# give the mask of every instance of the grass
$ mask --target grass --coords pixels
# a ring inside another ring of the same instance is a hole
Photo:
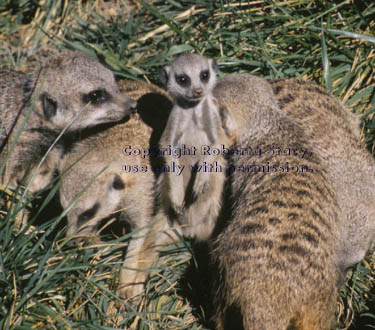
[[[116,1],[93,0],[71,2],[62,0],[23,0],[17,2],[5,0],[0,3],[0,68],[28,70],[53,53],[66,48],[79,50],[97,58],[114,72],[119,80],[124,78],[147,80],[158,84],[158,70],[176,55],[192,49],[217,60],[222,75],[237,72],[248,72],[270,79],[298,76],[315,81],[339,97],[351,111],[362,114],[363,135],[370,151],[374,152],[375,126],[374,55],[375,4],[371,1],[323,1],[291,0],[269,1],[203,1],[197,0],[173,1],[120,0]],[[200,301],[202,270],[196,268],[189,243],[168,247],[154,271],[139,309],[120,315],[112,308],[118,299],[114,294],[123,250],[131,236],[111,237],[102,245],[74,248],[68,247],[64,235],[64,217],[49,206],[55,200],[57,187],[41,196],[26,196],[17,200],[16,195],[4,190],[0,191],[1,210],[0,217],[0,325],[2,329],[108,329],[132,326],[139,329],[203,329],[210,326],[202,301]],[[369,329],[375,325],[375,255],[371,254],[353,270],[341,294],[337,318],[338,328]],[[15,218],[25,210],[31,219],[22,228],[15,228]]]

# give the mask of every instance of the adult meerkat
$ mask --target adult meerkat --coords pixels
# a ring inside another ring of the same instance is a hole
[[[359,262],[375,243],[375,161],[366,149],[360,137],[359,118],[344,108],[340,101],[331,95],[327,91],[313,83],[296,78],[270,82],[282,111],[302,126],[308,138],[319,154],[330,178],[337,196],[339,206],[340,230],[337,261],[342,271],[342,281],[344,281],[348,268]]]
[[[119,85],[122,92],[137,100],[137,110],[139,114],[133,115],[127,122],[119,124],[77,143],[63,158],[59,167],[61,175],[60,190],[60,198],[63,208],[71,207],[68,217],[68,236],[76,236],[76,241],[88,238],[97,242],[100,238],[95,234],[96,226],[106,218],[116,216],[137,232],[130,241],[123,267],[120,272],[118,295],[124,298],[132,298],[141,294],[146,277],[145,266],[154,263],[155,255],[146,253],[149,249],[143,227],[151,224],[154,205],[154,187],[155,175],[152,168],[152,160],[148,155],[134,154],[133,150],[146,150],[157,144],[153,139],[161,135],[160,131],[165,127],[159,127],[160,122],[165,122],[172,105],[163,91],[155,86],[140,82],[130,81],[121,81]]]
[[[160,142],[161,148],[170,147],[174,150],[181,150],[181,155],[174,157],[169,156],[165,157],[166,165],[170,165],[170,171],[161,175],[158,186],[161,197],[161,206],[171,222],[182,225],[182,232],[184,236],[201,240],[206,239],[210,236],[215,225],[220,208],[226,168],[226,161],[220,153],[215,153],[212,149],[219,149],[232,143],[235,127],[234,123],[228,112],[220,111],[212,94],[213,89],[217,81],[217,65],[213,59],[207,59],[197,54],[186,54],[179,57],[161,70],[160,77],[161,81],[167,88],[169,93],[173,100],[174,105]]]
[[[239,130],[234,150],[240,150],[230,156],[230,182],[231,190],[229,203],[231,209],[220,233],[213,243],[212,257],[218,267],[218,275],[215,281],[215,318],[218,329],[232,329],[233,325],[247,329],[286,329],[292,324],[298,329],[331,329],[338,295],[338,284],[340,273],[337,263],[337,244],[339,236],[339,209],[334,188],[318,150],[309,140],[302,127],[281,111],[270,84],[260,78],[249,75],[233,75],[225,78],[216,85],[214,93],[220,105],[226,108],[232,113],[240,114],[244,125]]]
[[[123,152],[123,148],[130,144],[132,148],[143,148],[147,147],[151,133],[150,128],[143,123],[138,115],[134,115],[126,123],[122,123],[76,144],[72,150],[64,156],[59,167],[60,173],[63,173],[60,182],[60,200],[63,207],[68,208],[77,196],[79,196],[68,214],[68,227],[67,236],[71,237],[76,236],[75,242],[88,239],[95,243],[99,242],[99,237],[95,233],[96,226],[104,219],[114,217],[128,224],[132,230],[142,228],[151,222],[154,203],[153,195],[154,183],[154,178],[148,158],[137,156],[126,156]],[[124,266],[120,271],[119,296],[129,298],[141,293],[143,288],[142,283],[134,283],[132,279],[136,272],[130,269],[143,269],[141,248],[144,238],[142,232],[138,232],[129,243]],[[128,286],[123,286],[123,281],[127,281]],[[132,168],[128,171],[124,166]],[[133,172],[136,168],[138,172]]]
[[[40,69],[30,74],[7,71],[0,71],[0,164],[7,164],[2,172],[1,184],[14,186],[21,181],[27,182],[33,169],[37,167],[42,157],[62,130],[69,125],[67,134],[87,128],[106,123],[119,121],[130,114],[135,102],[120,92],[111,71],[107,69],[96,60],[88,57],[79,52],[65,51],[55,57]],[[61,156],[63,148],[60,144],[54,150],[39,171],[38,175],[30,185],[30,192],[42,189],[51,179],[57,159]],[[21,127],[25,124],[13,150],[10,150]]]

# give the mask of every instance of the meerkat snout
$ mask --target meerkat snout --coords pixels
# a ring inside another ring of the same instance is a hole
[[[198,89],[194,89],[193,92],[193,97],[197,98],[201,98],[204,94],[203,93],[203,89],[201,88],[196,88]]]
[[[125,103],[125,107],[126,109],[129,108],[132,115],[133,114],[137,112],[137,106],[138,104],[136,100],[130,99],[129,98],[128,102]]]

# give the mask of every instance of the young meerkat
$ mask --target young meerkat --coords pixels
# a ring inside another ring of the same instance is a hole
[[[111,71],[106,68],[96,60],[88,57],[79,52],[65,51],[58,55],[38,70],[30,74],[10,71],[0,71],[0,164],[7,163],[1,174],[1,184],[14,186],[21,181],[28,182],[32,172],[37,166],[42,157],[62,130],[70,124],[66,136],[83,129],[121,120],[130,114],[135,102],[120,92]],[[62,143],[59,143],[44,163],[30,186],[30,191],[38,191],[47,185],[52,177],[57,162],[63,151]],[[13,150],[11,150],[19,130],[25,124]]]
[[[338,283],[341,275],[337,263],[337,248],[339,236],[339,208],[334,188],[319,152],[301,126],[281,111],[269,83],[260,78],[249,75],[234,75],[223,78],[215,87],[214,94],[221,106],[242,118],[243,126],[238,129],[238,137],[233,150],[239,150],[230,156],[230,193],[227,214],[219,234],[213,242],[211,256],[218,268],[214,283],[214,298],[216,326],[219,330],[237,328],[267,330],[275,329],[286,330],[291,324],[297,329],[331,329],[338,296]]]
[[[235,124],[228,112],[220,111],[212,94],[213,89],[217,81],[217,65],[213,59],[207,59],[197,54],[184,54],[162,69],[160,76],[161,82],[166,86],[174,104],[165,129],[160,142],[161,149],[170,147],[174,150],[181,150],[181,154],[177,157],[165,156],[165,163],[170,166],[170,171],[161,175],[158,185],[163,211],[167,215],[170,222],[181,224],[183,236],[202,240],[206,239],[211,235],[220,209],[224,182],[225,178],[226,162],[222,155],[212,151],[213,148],[221,148],[232,143],[235,130]]]
[[[310,141],[315,147],[327,170],[327,174],[331,179],[339,203],[340,232],[338,246],[338,264],[342,272],[342,283],[344,279],[348,269],[360,261],[375,243],[375,161],[367,150],[363,141],[361,141],[359,119],[352,113],[345,109],[339,100],[331,95],[327,91],[313,83],[296,78],[279,80],[270,82],[282,111],[302,126]]]
[[[146,268],[143,264],[152,265],[155,259],[154,254],[143,253],[150,249],[146,246],[147,238],[142,228],[151,224],[154,206],[154,189],[155,175],[152,169],[152,159],[146,154],[131,153],[135,150],[148,150],[152,144],[158,144],[152,141],[155,135],[160,136],[160,122],[166,122],[163,116],[167,117],[172,105],[162,90],[152,85],[135,81],[121,81],[119,85],[121,90],[133,99],[137,99],[137,110],[139,114],[132,115],[130,119],[124,123],[118,124],[93,136],[89,137],[74,145],[72,149],[64,155],[59,168],[61,175],[60,188],[59,192],[61,203],[64,208],[71,207],[67,216],[68,220],[68,227],[67,236],[74,237],[74,242],[80,241],[87,238],[94,242],[100,241],[99,236],[95,234],[97,225],[110,217],[117,217],[120,221],[129,225],[131,230],[138,230],[130,241],[124,263],[121,269],[118,291],[118,295],[123,298],[133,298],[140,295],[143,291],[143,285],[148,273],[142,271]],[[146,117],[147,125],[141,116]],[[155,118],[153,123],[149,117]],[[77,200],[71,205],[78,195]]]

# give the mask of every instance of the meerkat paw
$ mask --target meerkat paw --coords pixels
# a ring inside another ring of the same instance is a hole
[[[185,204],[184,201],[184,195],[182,194],[174,194],[170,196],[170,214],[173,218],[177,219],[182,217],[184,213]]]
[[[184,205],[180,206],[175,205],[171,205],[169,210],[169,214],[170,218],[177,222],[179,224],[183,224],[184,215],[185,213],[185,209]]]
[[[207,192],[209,184],[209,178],[207,173],[198,173],[195,179],[192,191],[192,197],[195,202],[199,197]]]
[[[121,276],[124,276],[124,278],[121,278],[121,281],[117,290],[117,296],[126,301],[132,308],[136,308],[139,304],[141,300],[144,289],[144,283],[145,279],[143,275],[141,276],[137,276],[137,272],[133,271],[127,272],[122,272]],[[124,280],[126,274],[126,282]]]
[[[169,195],[169,200],[171,204],[174,207],[184,207],[184,202],[185,196],[184,192],[176,189],[172,190]]]

